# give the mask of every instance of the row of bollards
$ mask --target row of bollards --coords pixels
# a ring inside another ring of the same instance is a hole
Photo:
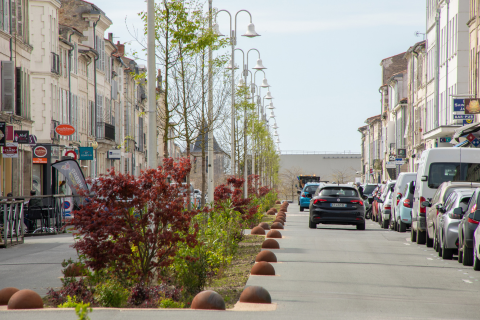
[[[278,212],[274,207],[266,212],[269,215],[277,215],[275,220],[270,227],[267,222],[263,222],[251,230],[251,234],[256,235],[265,235],[267,230],[266,239],[262,244],[262,249],[280,249],[280,245],[274,238],[282,238],[282,235],[278,229],[283,229],[286,222],[286,215],[288,202],[284,202]],[[196,295],[191,306],[192,309],[216,310],[225,310],[225,304],[221,295],[213,291],[203,291]],[[256,257],[254,265],[251,270],[251,275],[271,276],[275,276],[275,270],[272,264],[277,262],[277,257],[271,250],[262,250]],[[259,286],[249,286],[244,289],[240,296],[239,301],[243,303],[266,304],[272,304],[270,293],[264,288]]]

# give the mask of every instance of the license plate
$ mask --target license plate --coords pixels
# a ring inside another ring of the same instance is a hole
[[[347,207],[347,204],[337,203],[331,203],[331,207],[340,207],[344,208],[342,207]]]

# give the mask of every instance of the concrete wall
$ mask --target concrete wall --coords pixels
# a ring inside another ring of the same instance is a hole
[[[355,171],[361,171],[361,153],[357,154],[282,154],[280,157],[280,174],[286,170],[291,170],[295,168],[301,169],[301,174],[307,175],[314,174],[321,177],[321,180],[331,180],[331,176],[336,170],[345,171],[352,174],[352,181],[355,181]]]

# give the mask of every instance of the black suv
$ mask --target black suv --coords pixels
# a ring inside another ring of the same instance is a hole
[[[365,230],[365,206],[364,201],[369,196],[361,196],[356,188],[348,185],[325,185],[316,191],[310,203],[310,207],[309,228],[316,228],[317,224],[356,225],[358,230]]]

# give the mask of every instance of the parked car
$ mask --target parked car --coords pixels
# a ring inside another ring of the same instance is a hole
[[[310,207],[309,228],[316,228],[317,224],[328,224],[351,225],[356,225],[358,230],[365,230],[365,210],[364,201],[367,197],[365,196],[361,197],[358,191],[355,187],[347,185],[325,185],[319,188],[318,188],[310,203]]]
[[[317,189],[320,185],[320,183],[306,183],[299,196],[300,206],[300,211],[304,211],[305,208],[309,208],[310,204],[310,201],[315,193]]]
[[[424,201],[424,205],[426,209],[426,243],[427,247],[434,247],[438,252],[439,236],[439,229],[437,223],[437,217],[445,207],[446,201],[449,196],[455,189],[464,188],[473,188],[480,187],[479,183],[455,182],[449,181],[443,183],[439,186],[432,199]]]
[[[382,228],[388,228],[390,222],[390,218],[392,201],[392,197],[388,198],[386,196],[391,196],[396,182],[395,180],[388,180],[378,201],[378,222]]]
[[[413,197],[415,190],[415,181],[409,181],[402,192],[403,196],[400,200],[394,215],[393,214],[394,222],[394,230],[401,232],[406,232],[406,229],[411,226],[411,210],[413,201]]]
[[[366,185],[362,185],[363,189],[363,194],[369,198],[366,201],[365,199],[366,213],[366,219],[371,218],[372,209],[372,205],[374,200],[374,192],[375,190],[378,186],[378,184],[364,184]]]
[[[412,217],[411,238],[412,242],[416,242],[423,245],[426,241],[426,208],[422,204],[427,200],[431,200],[435,194],[436,190],[443,182],[452,181],[465,181],[480,182],[478,177],[475,174],[480,166],[480,150],[469,148],[434,148],[423,151],[418,160],[418,165],[415,193],[413,198]]]
[[[475,231],[473,241],[473,269],[476,271],[480,271],[480,247],[479,249],[480,243],[480,228],[477,228]]]
[[[403,197],[406,185],[410,182],[416,180],[416,172],[402,172],[397,176],[395,187],[393,192],[395,200],[393,203],[392,208],[392,217],[391,221],[392,223],[392,227],[395,231],[397,228],[397,219],[396,221],[397,212],[400,201]]]
[[[445,259],[452,259],[453,255],[458,253],[458,226],[464,214],[474,190],[475,189],[455,189],[451,192],[444,205],[439,206],[438,210],[442,213],[437,216],[438,234],[436,246],[439,255]]]
[[[458,261],[463,263],[463,265],[468,266],[472,266],[474,261],[473,260],[473,236],[479,224],[480,218],[480,188],[476,188],[470,200],[467,208],[458,227]]]

